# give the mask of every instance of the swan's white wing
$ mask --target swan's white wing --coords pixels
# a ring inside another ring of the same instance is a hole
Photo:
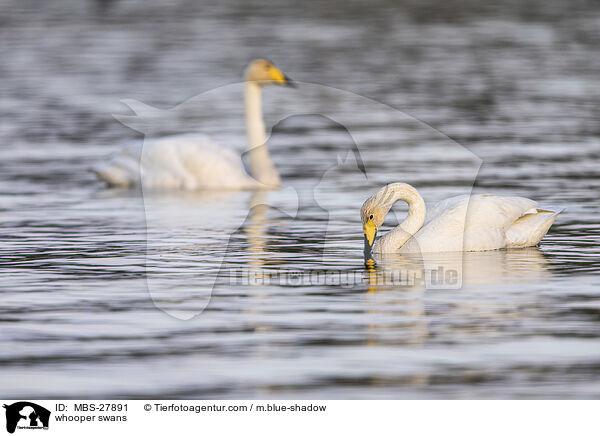
[[[513,224],[522,216],[536,212],[536,201],[521,197],[505,197],[483,194],[470,197],[465,196],[455,197],[445,200],[432,209],[432,215],[425,226],[403,247],[402,251],[440,252],[445,251],[475,251],[492,250],[509,246],[507,233]]]
[[[401,248],[401,252],[429,252],[462,251],[466,217],[469,200],[468,196],[463,195],[449,198],[438,203],[431,208],[431,214],[426,218],[426,223],[419,232]]]
[[[468,206],[464,239],[464,251],[480,251],[504,248],[508,246],[507,232],[516,220],[526,214],[535,213],[537,202],[523,197],[508,197],[485,194],[473,196]]]
[[[513,197],[499,196],[488,194],[473,195],[469,201],[468,208],[466,226],[466,231],[477,229],[483,229],[492,227],[501,229],[505,231],[520,217],[527,213],[534,212],[537,205],[536,201],[522,197]]]
[[[558,214],[565,210],[560,208],[544,209],[537,208],[533,211],[525,214],[514,222],[507,231],[506,236],[508,248],[522,248],[537,245],[546,234],[551,226],[554,222]]]
[[[143,147],[137,146],[126,147],[106,165],[95,169],[96,174],[111,185],[128,186],[141,183],[145,188],[158,189],[199,189],[204,188],[237,189],[255,186],[257,182],[247,175],[240,157],[231,150],[222,147],[204,135],[188,134],[145,140]]]
[[[424,227],[428,225],[432,221],[436,219],[443,214],[453,209],[470,196],[466,195],[461,195],[459,196],[452,197],[438,202],[432,205],[428,205],[427,210],[427,214],[425,222]]]

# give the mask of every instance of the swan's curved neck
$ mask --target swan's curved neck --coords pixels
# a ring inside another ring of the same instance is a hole
[[[266,136],[262,113],[261,100],[261,89],[259,85],[252,81],[246,81],[245,88],[246,125],[247,129],[249,162],[251,175],[258,181],[263,184],[271,186],[275,186],[279,185],[279,176],[270,158],[266,143]]]
[[[425,221],[426,213],[426,207],[423,199],[414,187],[404,183],[395,183],[387,186],[391,191],[385,203],[389,210],[396,201],[401,200],[408,203],[409,209],[407,218],[398,226],[382,237],[378,243],[378,251],[382,250],[387,252],[397,250],[400,248],[421,229]]]

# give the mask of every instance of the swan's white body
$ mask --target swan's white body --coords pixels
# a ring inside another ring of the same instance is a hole
[[[275,83],[290,85],[289,79],[266,60],[256,60],[250,64],[246,72],[245,95],[246,122],[250,176],[246,171],[240,156],[231,150],[224,148],[204,135],[186,134],[146,140],[142,146],[132,145],[123,149],[106,164],[93,169],[99,178],[114,186],[126,187],[138,184],[151,189],[240,189],[270,187],[277,187],[280,182],[279,176],[270,158],[266,143],[266,136],[261,107],[261,87],[266,84]]]
[[[535,201],[521,197],[510,197],[485,194],[453,197],[436,204],[426,218],[426,204],[413,186],[402,183],[393,183],[384,188],[363,205],[363,222],[367,222],[370,216],[374,215],[375,226],[379,227],[394,202],[404,199],[409,205],[408,219],[379,239],[374,248],[375,253],[447,252],[452,251],[482,251],[506,248],[521,248],[537,245],[547,232],[561,210],[540,209]]]
[[[145,188],[190,190],[201,189],[242,189],[259,187],[260,183],[246,173],[240,156],[230,149],[222,147],[207,136],[195,134],[186,134],[146,140],[143,145],[130,145],[119,152],[109,163],[94,170],[99,177],[113,186],[132,186],[141,183]]]

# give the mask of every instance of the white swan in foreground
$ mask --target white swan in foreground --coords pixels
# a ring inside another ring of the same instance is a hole
[[[409,206],[408,217],[398,226],[379,239],[374,249],[376,253],[411,252],[484,251],[506,248],[521,248],[537,245],[553,223],[556,217],[562,210],[539,209],[535,201],[521,197],[505,197],[486,194],[452,197],[437,204],[430,212],[426,223],[426,209],[425,202],[414,187],[405,183],[391,183],[364,202],[361,211],[361,218],[363,225],[365,257],[370,258],[377,231],[394,203],[399,200],[407,202]]]
[[[99,178],[114,186],[131,186],[141,182],[144,187],[161,189],[239,189],[269,187],[277,187],[280,182],[279,175],[270,158],[266,143],[266,138],[261,105],[261,87],[270,84],[293,86],[293,82],[269,61],[262,59],[257,59],[250,63],[245,72],[245,104],[250,174],[247,174],[241,159],[234,151],[222,147],[205,136],[193,134],[171,136],[144,141],[141,163],[139,146],[127,147],[120,152],[108,163],[93,170]]]

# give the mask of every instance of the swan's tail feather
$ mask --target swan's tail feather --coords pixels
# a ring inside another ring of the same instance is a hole
[[[107,165],[107,166],[91,168],[91,171],[101,180],[105,182],[110,186],[121,187],[128,187],[134,184],[133,182],[127,173],[113,166]]]
[[[129,162],[129,159],[116,159],[106,164],[91,168],[91,171],[96,174],[99,179],[105,181],[109,186],[120,187],[130,187],[139,183],[140,176],[139,171],[139,164],[134,161]]]
[[[535,210],[527,213],[516,220],[510,227],[506,233],[507,243],[507,248],[522,248],[537,245],[546,234],[558,215],[565,210],[561,208],[555,210],[536,208]]]
[[[91,171],[96,174],[99,179],[106,182],[109,186],[120,187],[130,187],[140,183],[140,171],[141,145],[133,144],[110,156],[108,162],[91,168]]]

